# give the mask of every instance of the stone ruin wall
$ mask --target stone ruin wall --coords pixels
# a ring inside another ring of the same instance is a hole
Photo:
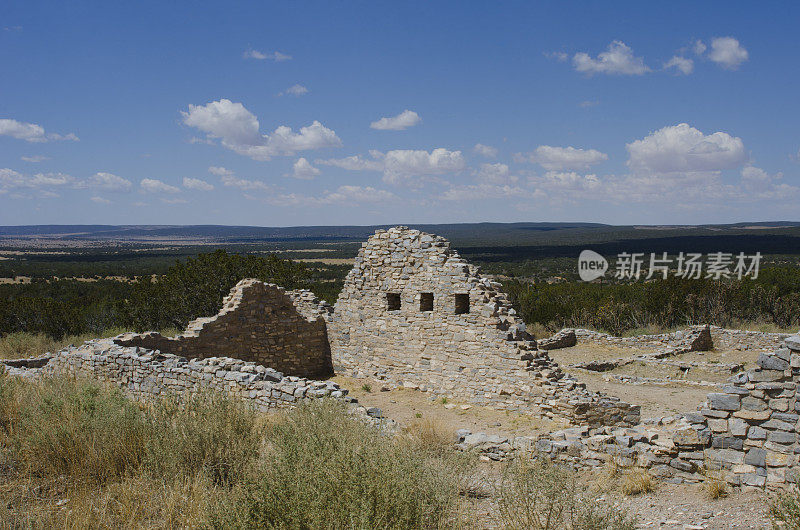
[[[612,397],[587,391],[585,386],[566,375],[545,351],[539,350],[498,283],[482,278],[477,269],[458,256],[446,239],[404,227],[397,227],[387,230],[378,230],[360,249],[353,268],[348,275],[329,321],[329,333],[334,364],[364,377],[384,378],[406,386],[421,388],[477,404],[518,411],[539,412],[548,417],[566,418],[577,423],[600,424],[633,424],[639,421],[639,409]],[[458,295],[468,298],[468,312],[456,312]],[[389,309],[391,295],[399,296],[399,309]],[[423,295],[432,296],[432,308],[423,307]]]
[[[774,352],[760,354],[758,367],[735,375],[717,392],[710,393],[696,411],[669,417],[652,419],[632,427],[576,427],[543,435],[537,439],[497,440],[484,436],[464,436],[461,446],[475,440],[477,449],[499,459],[516,450],[543,453],[558,461],[565,461],[579,467],[595,467],[611,460],[623,466],[636,465],[647,469],[651,476],[673,483],[700,482],[711,476],[735,486],[754,487],[780,487],[800,480],[800,445],[797,440],[800,429],[800,399],[797,392],[800,379],[800,335],[789,336]]]
[[[54,376],[64,376],[93,379],[122,389],[125,394],[135,399],[146,400],[172,395],[180,397],[210,391],[217,391],[250,404],[262,411],[292,407],[302,400],[327,397],[347,400],[347,390],[330,381],[317,381],[295,376],[289,376],[251,361],[226,357],[195,358],[191,359],[134,346],[120,346],[112,338],[86,341],[82,346],[67,348],[55,354],[42,367],[23,370],[11,368],[12,372],[31,378]]]
[[[295,376],[310,377],[325,377],[333,374],[325,317],[331,311],[328,303],[319,301],[309,290],[285,291],[282,287],[252,279],[246,279],[239,282],[224,300],[222,309],[216,316],[194,319],[183,333],[174,337],[165,337],[158,333],[126,334],[115,339],[116,344],[123,346],[134,346],[195,359],[221,355],[252,362]]]
[[[698,482],[711,471],[733,485],[764,487],[797,482],[800,475],[800,398],[800,337],[711,328],[728,348],[767,350],[758,357],[758,368],[737,374],[694,412],[640,423],[640,408],[589,390],[562,371],[528,334],[497,283],[481,277],[477,269],[460,258],[445,239],[402,227],[376,233],[363,245],[333,311],[307,291],[290,291],[252,279],[240,281],[225,300],[223,308],[216,316],[194,320],[183,334],[169,339],[156,333],[123,335],[68,348],[49,358],[5,362],[12,374],[33,377],[59,375],[91,377],[120,387],[135,399],[148,399],[172,393],[183,395],[212,389],[246,401],[263,410],[291,407],[301,400],[326,397],[348,400],[347,391],[332,382],[310,380],[299,376],[332,374],[332,362],[362,377],[374,377],[487,406],[569,420],[577,426],[538,437],[507,440],[481,434],[464,436],[461,445],[474,443],[494,458],[520,450],[539,453],[580,466],[594,466],[610,460],[646,467],[651,475],[672,482]],[[543,347],[563,347],[577,340],[660,342],[674,349],[689,348],[705,330],[690,330],[661,336],[621,339],[582,330],[564,330]],[[469,311],[456,313],[456,294],[468,297]],[[387,293],[399,295],[400,309],[387,309]],[[432,308],[422,307],[422,293],[433,294]]]
[[[686,330],[681,330],[670,333],[651,335],[639,335],[631,337],[617,337],[609,334],[587,329],[561,330],[574,332],[580,341],[631,347],[651,347],[661,349],[668,347],[679,349],[689,347],[689,351],[706,351],[708,347],[691,347],[687,342],[688,335],[694,330],[698,329],[702,326],[693,326]],[[724,349],[743,351],[749,350],[762,351],[773,351],[781,346],[783,342],[791,334],[760,332],[756,331],[729,329],[713,326],[704,326],[708,329],[716,347]]]

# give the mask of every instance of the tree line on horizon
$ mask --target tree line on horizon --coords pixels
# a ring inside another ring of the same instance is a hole
[[[130,282],[99,280],[95,282],[37,279],[30,283],[0,285],[0,335],[17,332],[42,333],[58,340],[66,336],[97,333],[114,327],[140,331],[182,328],[194,318],[213,315],[220,309],[223,299],[237,282],[244,278],[255,278],[280,285],[288,289],[308,288],[332,304],[338,295],[347,266],[315,272],[302,263],[279,259],[273,255],[260,256],[236,254],[218,250],[178,261],[162,275],[140,277]],[[511,279],[504,282],[505,289],[521,317],[530,326],[550,333],[565,327],[588,327],[618,335],[645,328],[666,329],[704,323],[736,328],[746,323],[761,323],[783,329],[800,327],[800,270],[796,267],[770,267],[762,269],[758,279],[690,280],[671,277],[665,280],[611,284],[574,282],[548,283]]]

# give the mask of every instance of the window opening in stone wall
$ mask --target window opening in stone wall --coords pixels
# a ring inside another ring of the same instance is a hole
[[[420,311],[433,311],[433,306],[434,298],[433,293],[420,293]]]
[[[469,294],[455,294],[455,314],[462,314],[469,313],[470,307]]]
[[[386,293],[387,305],[387,309],[391,311],[400,310],[401,306],[401,299],[399,293]]]

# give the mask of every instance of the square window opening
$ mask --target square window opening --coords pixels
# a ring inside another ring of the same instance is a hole
[[[465,314],[470,312],[470,305],[469,294],[455,294],[455,314]]]
[[[388,311],[393,311],[400,310],[401,306],[401,298],[399,293],[386,293],[387,307]]]
[[[434,297],[433,293],[420,293],[420,311],[424,312],[429,311],[433,311]]]

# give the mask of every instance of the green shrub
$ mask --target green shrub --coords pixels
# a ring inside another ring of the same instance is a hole
[[[255,465],[262,439],[256,424],[256,414],[240,402],[216,393],[201,394],[186,401],[173,396],[142,406],[126,398],[119,390],[103,388],[93,382],[54,378],[35,384],[21,384],[0,375],[0,409],[3,429],[6,433],[5,446],[11,450],[27,472],[37,475],[62,475],[101,483],[133,473],[146,473],[154,478],[166,478],[203,476],[214,483],[227,483],[243,479]]]
[[[151,438],[147,445],[144,463],[149,473],[156,477],[167,477],[180,475],[190,477],[201,475],[215,483],[226,484],[243,480],[255,465],[261,444],[262,436],[257,427],[256,414],[243,403],[218,393],[209,391],[195,396],[185,401],[169,398],[157,402],[150,409],[147,416],[152,429]]]
[[[430,453],[407,438],[390,436],[350,415],[341,404],[332,402],[314,402],[299,407],[271,426],[267,435],[269,447],[260,473],[229,500],[222,502],[218,508],[215,525],[222,528],[436,528],[452,522],[466,471],[463,460],[452,454]]]
[[[604,504],[598,504],[588,497],[586,489],[578,485],[573,473],[544,459],[530,460],[522,458],[516,458],[504,468],[501,479],[496,488],[496,496],[498,500],[498,523],[504,528],[511,530],[545,530],[565,528],[575,530],[598,530],[602,529],[621,530],[635,529],[636,522],[624,512]]]
[[[777,494],[771,498],[768,504],[769,508],[769,515],[776,527],[785,528],[792,530],[796,530],[800,529],[800,490],[796,485],[790,490]]]
[[[114,477],[120,477],[139,466],[146,451],[150,428],[142,411],[118,391],[106,391],[94,383],[55,378],[36,385],[28,385],[26,398],[21,405],[16,428],[12,439],[13,447],[30,472],[37,474],[61,475],[91,479],[101,482]]]

